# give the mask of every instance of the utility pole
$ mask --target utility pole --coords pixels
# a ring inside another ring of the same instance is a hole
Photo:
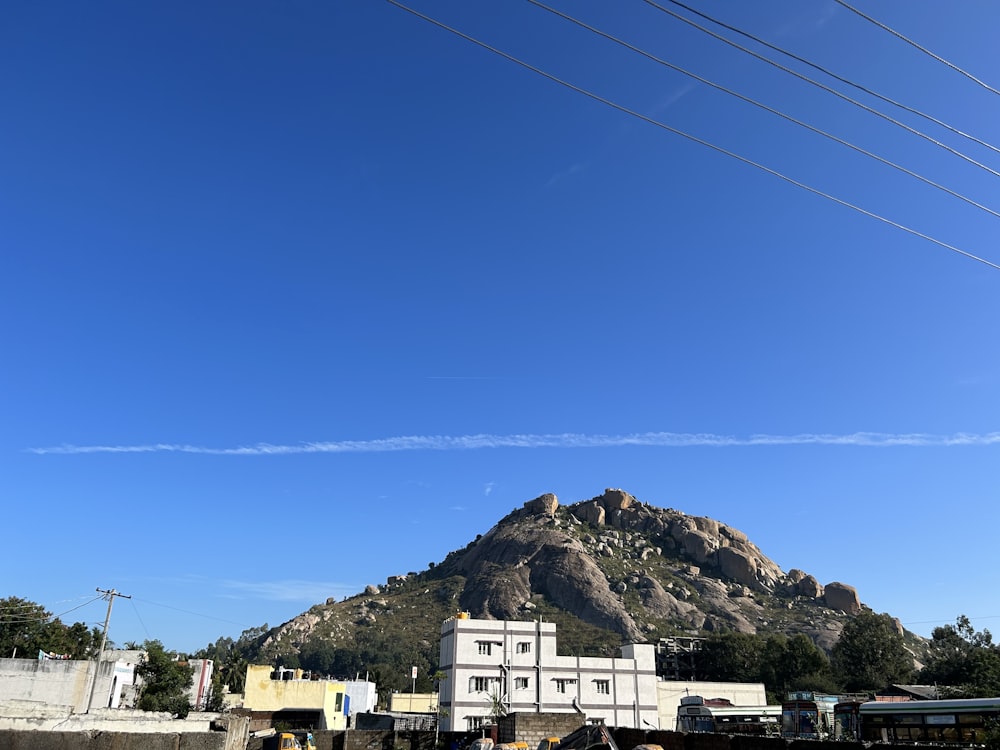
[[[96,591],[101,594],[108,602],[106,617],[104,624],[101,643],[95,666],[85,713],[89,713],[93,699],[99,672],[100,665],[106,645],[109,625],[113,604],[115,597],[119,597],[127,599],[131,599],[131,595],[125,595],[118,592],[113,588],[109,590],[103,590],[97,587]]]

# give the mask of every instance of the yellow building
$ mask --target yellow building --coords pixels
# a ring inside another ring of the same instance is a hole
[[[255,712],[314,712],[318,714],[315,730],[333,730],[346,729],[347,725],[345,698],[347,686],[342,682],[323,680],[304,679],[302,670],[277,670],[267,665],[248,665],[243,703],[245,708]]]
[[[433,714],[437,712],[438,704],[438,693],[392,693],[390,697],[390,704],[389,709],[391,712],[412,713],[428,713]]]

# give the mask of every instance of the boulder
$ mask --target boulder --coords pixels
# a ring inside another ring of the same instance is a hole
[[[806,575],[803,571],[798,569],[793,568],[788,571],[786,577],[787,583],[794,585],[803,579]]]
[[[861,610],[861,604],[856,589],[852,586],[839,582],[833,582],[826,585],[824,593],[824,598],[826,606],[835,610],[839,610],[851,615],[857,615]]]
[[[723,575],[739,583],[749,586],[756,584],[756,577],[757,569],[755,560],[746,553],[731,547],[723,547],[718,550],[718,558],[720,569]]]
[[[629,509],[636,501],[634,497],[628,493],[620,489],[609,489],[605,490],[604,494],[595,500],[609,513],[615,511]]]
[[[704,564],[709,562],[716,549],[716,544],[715,539],[700,531],[694,530],[684,532],[679,540],[683,550],[686,554],[700,564]]]
[[[538,497],[525,503],[524,507],[530,514],[541,515],[546,515],[550,517],[554,517],[559,505],[556,495],[551,493],[546,493]]]
[[[814,576],[806,574],[795,584],[794,591],[795,595],[802,596],[814,599],[818,599],[824,595],[824,591],[823,587]]]
[[[576,517],[585,522],[597,527],[604,526],[606,517],[605,510],[596,500],[591,502],[581,503],[573,507],[572,512]]]

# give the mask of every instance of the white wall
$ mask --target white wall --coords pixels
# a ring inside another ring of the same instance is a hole
[[[346,693],[350,700],[349,710],[351,715],[359,713],[369,713],[375,710],[377,703],[377,687],[375,683],[368,681],[355,680],[353,681],[345,681]]]
[[[449,712],[442,720],[442,729],[452,732],[469,729],[469,720],[489,716],[492,695],[501,695],[508,713],[543,712],[583,713],[589,719],[600,719],[610,726],[630,727],[654,725],[657,720],[657,702],[654,647],[650,644],[633,644],[623,647],[622,659],[557,656],[556,627],[554,623],[482,620],[453,618],[442,624],[440,668],[449,676],[441,684],[441,706]]]
[[[70,707],[76,714],[88,711],[88,701],[93,691],[93,702],[89,708],[119,707],[123,690],[134,681],[134,666],[141,658],[141,652],[127,651],[109,651],[101,661],[96,684],[91,688],[94,661],[71,660],[0,659],[0,702],[13,701],[26,701],[41,705]]]

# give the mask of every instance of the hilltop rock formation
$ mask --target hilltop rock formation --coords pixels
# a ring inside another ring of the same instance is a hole
[[[442,619],[460,609],[479,619],[531,619],[540,605],[612,634],[622,641],[640,641],[681,634],[697,635],[723,631],[805,634],[826,651],[834,645],[846,620],[864,609],[855,587],[837,581],[822,585],[814,577],[797,568],[786,573],[740,531],[713,519],[649,505],[620,489],[608,489],[596,497],[563,507],[553,493],[539,495],[499,521],[492,529],[425,572],[392,577],[382,586],[369,586],[364,593],[343,602],[320,605],[269,633],[264,645],[276,649],[297,649],[312,638],[348,639],[354,627],[391,628],[396,616],[411,617],[398,597],[419,592],[424,610],[440,611]],[[422,639],[430,649],[438,636],[430,624]]]
[[[608,489],[601,495],[563,508],[554,494],[546,494],[525,503],[468,548],[445,561],[445,570],[463,575],[468,582],[459,599],[462,608],[479,618],[514,619],[521,617],[532,598],[538,596],[596,626],[616,632],[627,640],[637,640],[670,627],[685,632],[728,630],[755,633],[767,619],[764,606],[754,600],[756,596],[781,597],[854,615],[862,609],[855,588],[835,581],[824,588],[812,576],[795,569],[786,574],[741,532],[713,519],[647,505],[621,489]],[[807,622],[798,632],[807,632],[819,643],[829,648],[839,634],[841,625],[817,627]],[[627,592],[636,594],[640,608],[629,604]],[[608,575],[611,567],[622,567],[620,576]]]

